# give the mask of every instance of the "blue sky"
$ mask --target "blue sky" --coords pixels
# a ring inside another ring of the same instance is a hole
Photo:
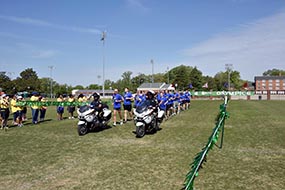
[[[61,84],[75,85],[80,84],[85,86],[96,83],[102,83],[103,63],[103,53],[105,57],[105,78],[115,81],[119,79],[124,71],[132,71],[132,78],[140,73],[152,74],[151,58],[154,62],[154,73],[166,72],[167,67],[171,68],[181,65],[196,66],[206,75],[214,76],[217,72],[225,70],[225,64],[233,64],[233,68],[241,73],[242,79],[253,80],[255,75],[261,75],[264,71],[274,68],[285,70],[285,1],[280,0],[129,0],[0,0],[0,71],[7,71],[11,78],[17,78],[20,72],[28,68],[33,68],[37,73],[39,77],[50,77],[49,66],[54,66],[52,77]],[[107,32],[104,49],[101,39],[102,30]]]

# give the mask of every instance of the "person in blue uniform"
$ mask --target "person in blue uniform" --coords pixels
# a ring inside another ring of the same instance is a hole
[[[167,97],[164,95],[164,91],[161,91],[159,95],[160,98],[159,99],[160,101],[158,103],[160,110],[164,110],[166,112]]]
[[[113,99],[113,123],[114,121],[113,126],[116,126],[117,118],[117,112],[120,118],[120,125],[124,124],[123,123],[121,111],[121,102],[123,101],[123,97],[118,93],[118,89],[116,89],[114,90]]]
[[[128,121],[127,117],[128,119],[128,113],[131,119],[133,118],[132,109],[132,105],[133,97],[131,91],[130,93],[128,88],[125,88],[124,99],[123,108],[124,106],[124,122],[127,122]]]
[[[136,95],[135,93],[134,102],[134,108],[135,108],[139,105],[142,100],[142,93],[141,95],[140,91],[137,91]]]
[[[185,92],[185,97],[186,103],[185,108],[188,109],[189,109],[191,100],[191,94],[187,89]]]

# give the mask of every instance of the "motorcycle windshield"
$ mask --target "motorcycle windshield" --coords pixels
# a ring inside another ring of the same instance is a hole
[[[91,108],[87,105],[83,105],[85,106],[81,106],[79,109],[79,112],[82,113],[90,109]]]
[[[150,101],[146,101],[146,100],[142,102],[137,106],[136,111],[136,112],[141,113],[147,110],[150,105]]]

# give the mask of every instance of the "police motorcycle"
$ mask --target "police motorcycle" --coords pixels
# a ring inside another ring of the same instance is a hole
[[[77,111],[79,121],[78,122],[78,133],[80,136],[85,135],[90,131],[93,131],[97,129],[103,129],[107,127],[109,122],[111,119],[112,113],[109,109],[107,105],[103,104],[99,101],[100,96],[96,93],[93,94],[94,100],[90,105],[84,105],[78,108]],[[102,106],[98,107],[97,107],[100,103],[101,105]]]
[[[165,112],[162,108],[161,110],[158,106],[157,120],[157,123],[158,129],[159,127],[163,121],[163,120],[165,117]]]
[[[162,122],[162,118],[159,118],[158,115],[161,117],[163,116],[157,112],[157,107],[154,99],[154,92],[149,91],[146,95],[148,97],[140,103],[134,110],[134,121],[136,129],[136,136],[137,138],[141,138],[147,133],[156,133],[159,129],[159,122]]]

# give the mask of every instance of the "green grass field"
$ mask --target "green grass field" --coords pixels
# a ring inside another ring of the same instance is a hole
[[[163,123],[162,130],[153,135],[147,135],[141,139],[135,138],[134,129],[134,124],[130,122],[124,125],[111,128],[103,131],[91,133],[85,136],[77,136],[77,120],[69,120],[57,121],[54,107],[48,107],[49,111],[45,122],[35,125],[29,125],[30,119],[23,128],[14,127],[5,132],[0,130],[0,190],[51,190],[55,189],[82,190],[94,189],[99,190],[138,190],[154,190],[158,189],[173,190],[180,190],[183,186],[185,176],[189,170],[189,164],[193,161],[195,154],[199,152],[207,142],[215,125],[215,118],[219,111],[220,101],[193,101],[191,109],[180,114]],[[228,109],[230,117],[226,122],[223,149],[214,148],[210,151],[205,164],[195,181],[194,186],[196,190],[229,189],[255,190],[268,189],[285,189],[285,183],[285,101],[230,101]],[[28,116],[31,114],[29,109]]]

